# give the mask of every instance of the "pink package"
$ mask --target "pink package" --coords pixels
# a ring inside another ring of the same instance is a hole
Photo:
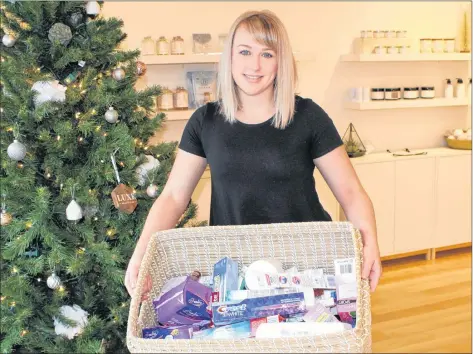
[[[207,321],[211,319],[210,313],[207,310],[211,297],[212,289],[191,279],[191,277],[187,277],[183,282],[165,293],[158,299],[153,300],[153,304],[160,323],[166,326],[172,325],[176,326],[181,325],[191,325],[203,321]]]
[[[349,324],[354,328],[356,325],[356,312],[357,308],[356,303],[356,298],[350,298],[352,299],[347,299],[337,300],[337,309],[341,322],[344,322]]]

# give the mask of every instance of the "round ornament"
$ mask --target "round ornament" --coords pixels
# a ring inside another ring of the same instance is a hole
[[[14,142],[9,145],[7,149],[7,153],[9,157],[13,160],[17,161],[21,161],[26,155],[26,147],[15,139]]]
[[[63,45],[66,46],[69,44],[72,38],[72,32],[69,26],[66,25],[62,23],[57,23],[53,25],[49,31],[48,36],[49,40],[53,43],[57,41]]]
[[[54,322],[55,332],[58,335],[66,337],[70,340],[82,333],[83,329],[88,323],[88,312],[85,311],[79,306],[75,304],[72,306],[65,305],[60,307],[60,314],[64,317],[73,322],[74,324],[73,326],[62,323],[59,318],[53,317]]]
[[[7,47],[12,47],[16,42],[16,38],[9,34],[5,34],[2,38],[2,43]]]
[[[143,186],[145,185],[148,178],[148,174],[151,170],[159,168],[160,164],[159,160],[150,155],[145,155],[147,162],[144,163],[137,167],[135,171],[136,172],[136,176],[140,185]]]
[[[78,13],[73,13],[70,17],[68,22],[72,27],[76,27],[80,24],[82,23],[83,19],[83,14],[80,12],[76,12]]]
[[[153,198],[157,196],[158,189],[156,185],[155,184],[151,184],[147,187],[146,191],[147,195],[152,198]]]
[[[142,76],[146,73],[147,69],[147,68],[146,64],[140,61],[137,61],[136,66],[137,64],[137,72],[138,76]]]
[[[120,81],[124,79],[125,77],[125,71],[121,68],[117,68],[113,71],[112,75],[115,80]]]
[[[98,15],[100,12],[100,6],[98,2],[96,1],[88,1],[86,7],[86,12],[89,17],[93,19],[95,19]]]
[[[51,289],[56,289],[60,286],[61,282],[60,278],[54,273],[47,278],[47,286]]]
[[[112,123],[116,123],[118,119],[118,113],[113,107],[109,107],[108,111],[105,114],[105,118],[107,122]]]

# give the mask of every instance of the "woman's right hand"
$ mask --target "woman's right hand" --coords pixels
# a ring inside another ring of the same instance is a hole
[[[140,266],[141,262],[139,262],[132,257],[130,261],[126,272],[125,279],[125,285],[127,290],[129,294],[133,297],[137,283],[139,271]],[[141,301],[147,300],[149,292],[152,287],[152,283],[151,278],[149,274],[147,274],[141,295]]]

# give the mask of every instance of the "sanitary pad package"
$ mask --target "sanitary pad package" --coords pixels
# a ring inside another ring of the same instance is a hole
[[[210,301],[212,289],[188,277],[184,281],[164,294],[159,299],[152,301],[160,323],[164,325],[189,325],[206,320],[210,320],[210,315],[207,310]]]
[[[191,339],[193,332],[193,326],[168,327],[164,327],[158,326],[151,328],[144,328],[142,332],[143,332],[143,338],[154,339]]]

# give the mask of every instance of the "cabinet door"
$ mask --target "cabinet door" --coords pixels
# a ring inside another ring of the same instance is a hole
[[[471,242],[471,155],[464,156],[442,157],[437,158],[437,210],[436,216],[437,222],[436,227],[434,247],[441,247],[464,243]]]
[[[377,234],[380,251],[380,256],[387,256],[394,253],[394,208],[395,192],[394,188],[395,184],[394,177],[395,177],[394,162],[382,162],[384,163],[361,164],[355,166],[355,170],[363,187],[372,201],[375,213],[377,228]]]
[[[396,161],[396,175],[395,226],[395,253],[402,253],[426,249],[433,247],[433,236],[435,219],[434,215],[435,211],[435,158],[419,158],[411,160]]]

